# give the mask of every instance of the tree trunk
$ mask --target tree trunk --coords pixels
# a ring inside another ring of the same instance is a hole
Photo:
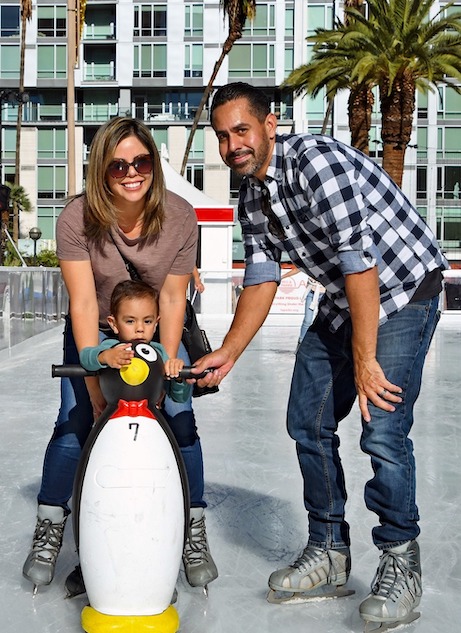
[[[371,123],[371,118],[374,101],[373,92],[366,86],[360,86],[351,88],[348,102],[348,112],[349,126],[351,134],[351,145],[369,156],[369,147]]]
[[[26,29],[27,17],[26,13],[23,9],[21,12],[21,30],[20,53],[19,91],[18,113],[17,117],[16,136],[15,168],[14,181],[14,185],[18,186],[21,184],[20,179],[20,171],[21,165],[20,161],[21,139],[23,106],[22,95],[24,91],[24,76],[25,56],[26,34]],[[19,212],[19,207],[17,203],[13,201],[13,241],[18,245],[20,223]]]
[[[398,186],[402,185],[404,166],[405,153],[411,137],[415,104],[415,81],[410,71],[405,71],[395,79],[390,93],[388,80],[383,80],[380,86],[380,90],[382,121],[383,167]]]
[[[228,54],[236,40],[242,36],[242,30],[234,29],[229,35],[224,43],[221,54],[215,65],[211,76],[203,94],[195,115],[186,146],[180,173],[184,175],[193,141],[203,109],[207,101],[213,87],[214,82],[226,55]]]

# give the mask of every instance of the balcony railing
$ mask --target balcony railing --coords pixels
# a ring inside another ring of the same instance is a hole
[[[115,62],[111,62],[107,64],[97,64],[93,62],[85,62],[83,69],[83,75],[84,81],[93,81],[91,82],[99,81],[115,81]]]

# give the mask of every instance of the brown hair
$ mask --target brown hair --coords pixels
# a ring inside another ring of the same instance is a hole
[[[134,299],[149,298],[155,303],[158,313],[159,305],[159,293],[146,282],[139,280],[124,280],[116,285],[113,290],[110,301],[110,314],[115,317],[116,317],[120,309],[120,304],[127,299],[131,300]]]
[[[107,183],[107,171],[109,163],[113,160],[115,150],[119,143],[126,138],[132,136],[136,137],[146,148],[153,160],[153,181],[146,198],[142,231],[142,237],[152,237],[158,234],[161,230],[164,218],[165,183],[159,153],[149,129],[142,121],[128,117],[117,117],[110,120],[99,128],[91,144],[86,181],[84,214],[86,237],[100,243],[106,237],[112,226],[117,224],[117,211],[112,200],[112,194]]]

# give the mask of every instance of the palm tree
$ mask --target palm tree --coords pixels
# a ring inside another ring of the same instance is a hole
[[[349,89],[348,108],[348,118],[351,137],[351,145],[369,155],[369,136],[371,125],[371,118],[374,102],[374,97],[371,86],[367,83],[361,84],[351,81],[350,75],[351,69],[347,59],[341,54],[337,56],[333,63],[331,58],[337,47],[342,35],[341,28],[353,24],[353,18],[347,10],[353,8],[363,11],[363,0],[345,0],[344,5],[345,11],[344,24],[337,20],[334,30],[318,29],[315,36],[306,39],[317,43],[315,56],[311,62],[294,69],[282,85],[282,88],[291,88],[297,96],[305,92],[315,97],[325,88],[328,105],[322,128],[322,134],[326,131],[335,96],[340,90]],[[318,50],[318,40],[322,41],[322,49]]]
[[[26,23],[32,19],[32,0],[20,0],[21,30],[20,54],[19,90],[17,124],[16,129],[16,145],[15,164],[14,185],[19,187],[20,181],[20,156],[21,138],[24,85],[25,58],[26,36]],[[13,203],[13,240],[17,245],[19,236],[19,209],[17,204],[12,197]]]
[[[219,58],[215,64],[213,71],[196,112],[187,143],[181,168],[181,175],[184,175],[189,155],[193,140],[204,106],[207,101],[217,75],[226,55],[230,52],[236,40],[242,37],[244,27],[247,19],[253,19],[256,14],[256,0],[220,0],[220,4],[224,11],[224,15],[228,15],[229,28],[228,35],[223,45],[221,53]]]
[[[368,17],[352,7],[345,11],[354,18],[348,25],[338,23],[334,30],[316,30],[313,64],[323,63],[324,69],[337,67],[336,72],[344,72],[345,78],[342,85],[338,85],[337,90],[362,85],[379,86],[383,150],[383,166],[398,185],[402,183],[405,153],[411,137],[416,90],[424,92],[435,89],[437,83],[446,83],[461,92],[454,80],[461,81],[461,12],[448,13],[454,3],[446,4],[433,18],[430,13],[435,0],[368,0]]]
[[[28,212],[32,211],[33,207],[29,197],[26,191],[23,186],[9,183],[9,182],[4,183],[10,188],[10,196],[9,194],[10,203],[15,204],[21,211]]]

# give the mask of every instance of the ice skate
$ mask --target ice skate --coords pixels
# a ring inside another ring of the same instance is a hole
[[[204,508],[191,508],[190,513],[190,521],[188,535],[184,549],[183,560],[186,576],[190,585],[194,587],[203,587],[205,595],[208,595],[208,589],[207,585],[218,577],[218,571],[211,555],[208,544],[205,523]]]
[[[81,570],[81,566],[77,565],[71,573],[67,577],[65,582],[65,586],[67,593],[67,598],[72,598],[82,594],[86,592],[86,590]]]
[[[39,586],[50,584],[54,576],[56,563],[62,544],[64,529],[67,518],[65,511],[59,506],[38,505],[37,521],[32,543],[32,548],[23,566],[23,576],[35,585],[32,593],[36,594]]]
[[[301,603],[316,599],[344,597],[352,595],[354,591],[343,588],[348,579],[350,571],[350,553],[348,548],[337,550],[326,550],[308,545],[300,556],[292,565],[272,573],[269,579],[269,585],[270,589],[267,595],[268,602],[275,604],[286,604]]]
[[[365,621],[365,633],[373,631],[384,631],[413,621],[420,617],[420,613],[413,611],[419,604],[422,593],[421,574],[419,547],[416,541],[412,541],[384,551],[381,556],[377,572],[372,584],[371,592],[361,604],[359,608],[361,618]]]

